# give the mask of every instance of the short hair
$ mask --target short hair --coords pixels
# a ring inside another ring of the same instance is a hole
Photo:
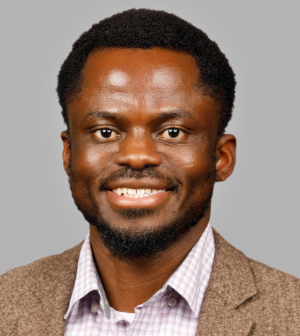
[[[71,51],[61,67],[58,77],[57,91],[62,111],[62,115],[69,131],[69,125],[67,105],[76,94],[80,92],[83,81],[82,71],[89,55],[93,51],[105,48],[120,48],[149,49],[157,47],[184,52],[193,56],[200,70],[199,86],[203,89],[203,93],[215,99],[221,105],[218,126],[218,136],[224,133],[226,127],[232,116],[235,93],[235,75],[226,57],[215,42],[209,39],[204,32],[186,21],[172,14],[163,11],[144,9],[130,9],[107,18],[94,25],[87,31],[82,34],[74,44]]]

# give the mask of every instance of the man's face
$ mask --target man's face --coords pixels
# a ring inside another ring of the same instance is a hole
[[[177,235],[183,236],[190,226],[196,224],[204,216],[210,202],[215,178],[215,152],[217,136],[218,114],[218,105],[210,98],[201,94],[199,87],[199,70],[193,57],[186,54],[158,48],[144,50],[118,48],[100,50],[90,54],[83,70],[83,81],[82,90],[68,105],[70,129],[70,160],[65,162],[70,174],[70,185],[75,203],[92,225],[103,224],[119,233],[123,237],[135,237],[158,232],[162,233],[167,226],[170,232],[177,225]]]

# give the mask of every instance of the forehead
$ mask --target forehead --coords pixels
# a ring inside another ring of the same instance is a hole
[[[85,79],[94,77],[93,74],[100,74],[105,75],[117,69],[129,75],[142,76],[140,75],[150,74],[153,72],[162,71],[166,74],[170,74],[177,75],[178,78],[187,79],[191,79],[196,85],[199,73],[199,69],[193,56],[186,53],[182,52],[159,48],[147,49],[115,48],[105,48],[105,49],[93,51],[89,56],[83,70],[83,75]]]
[[[114,48],[93,51],[89,56],[82,72],[83,80],[82,88],[74,103],[70,103],[70,116],[76,111],[77,117],[80,111],[81,116],[94,110],[103,110],[121,112],[129,112],[140,111],[144,118],[156,112],[173,109],[181,109],[194,112],[205,102],[215,106],[214,101],[202,95],[199,88],[199,79],[200,71],[194,58],[188,54],[160,48],[146,49]]]
[[[199,70],[193,57],[185,53],[158,48],[148,49],[110,48],[92,52],[89,56],[82,72],[83,78],[83,91],[100,91],[104,90],[113,92],[114,91],[131,92],[143,94],[152,92],[157,95],[161,95],[185,89],[196,90],[199,76]]]

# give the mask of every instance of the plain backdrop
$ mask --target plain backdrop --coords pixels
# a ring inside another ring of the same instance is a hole
[[[213,200],[211,224],[232,244],[252,258],[296,276],[300,277],[300,206],[299,177],[300,81],[300,45],[299,0],[254,0],[250,1],[236,0],[219,1],[209,0],[120,1],[66,0],[7,0],[0,3],[0,31],[1,41],[0,64],[1,87],[0,150],[0,199],[1,203],[0,220],[0,274],[12,268],[23,265],[45,256],[62,252],[83,240],[88,232],[88,225],[73,203],[61,158],[62,144],[59,134],[64,128],[55,89],[60,65],[70,52],[72,43],[94,23],[113,14],[133,7],[142,8],[162,9],[178,15],[205,31],[211,39],[216,41],[229,59],[237,78],[237,95],[233,118],[227,131],[236,135],[238,140],[237,165],[233,175],[225,182],[216,184]]]

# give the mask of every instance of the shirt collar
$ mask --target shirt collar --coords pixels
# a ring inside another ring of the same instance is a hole
[[[100,279],[99,274],[94,261],[93,254],[91,249],[90,240],[90,235],[88,234],[82,246],[80,253],[78,264],[76,277],[74,286],[69,305],[67,312],[63,318],[67,319],[71,312],[76,302],[83,298],[89,293],[95,289],[100,295],[100,299],[102,302],[102,306],[104,310],[107,317],[110,318],[110,308],[105,293],[103,286]]]
[[[194,246],[185,259],[169,279],[166,284],[173,288],[177,292],[185,299],[196,317],[199,317],[204,296],[209,280],[212,268],[215,250],[214,239],[211,226],[208,224],[201,237]]]
[[[215,249],[212,227],[208,225],[200,238],[189,253],[183,262],[171,276],[160,291],[153,295],[156,297],[158,293],[163,292],[169,286],[181,295],[187,302],[195,317],[199,317],[202,303],[211,272],[214,257]],[[96,290],[100,295],[101,304],[108,319],[110,319],[110,307],[94,261],[90,243],[90,235],[88,234],[83,244],[79,258],[75,282],[68,309],[64,317],[67,320],[75,304],[93,290]]]

